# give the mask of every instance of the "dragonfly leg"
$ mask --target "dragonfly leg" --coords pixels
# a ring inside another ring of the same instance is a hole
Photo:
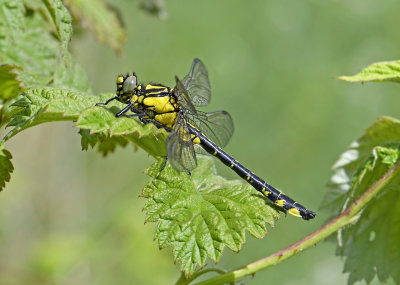
[[[126,116],[125,113],[129,111],[131,109],[132,103],[129,104],[124,108],[117,113],[116,116],[117,117]]]
[[[109,105],[107,104],[114,100],[118,100],[118,96],[111,98],[105,102],[103,103],[99,102],[101,103],[96,103],[96,105],[94,106],[105,105]]]

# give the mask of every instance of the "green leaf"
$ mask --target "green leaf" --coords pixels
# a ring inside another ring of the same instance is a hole
[[[88,150],[89,146],[93,148],[97,145],[97,149],[103,156],[107,156],[110,152],[114,152],[118,146],[125,147],[128,145],[129,141],[122,136],[108,136],[104,133],[90,133],[90,131],[86,129],[80,129],[80,133],[82,137],[81,144],[83,150]]]
[[[338,236],[339,243],[337,253],[342,256],[346,257],[344,271],[349,273],[349,285],[357,281],[364,280],[369,283],[376,275],[381,282],[386,282],[389,278],[393,278],[396,284],[400,282],[400,226],[400,177],[395,177],[385,185],[379,195],[369,202],[352,226],[339,231]],[[382,117],[366,130],[364,135],[356,141],[352,143],[347,151],[343,153],[333,168],[334,173],[329,184],[330,189],[325,197],[322,208],[329,211],[334,216],[342,212],[399,161],[400,153],[400,121],[389,117]]]
[[[72,20],[71,16],[60,0],[43,0],[44,5],[46,6],[54,25],[56,29],[56,34],[61,44],[64,56],[68,56],[68,45],[71,39],[72,33]]]
[[[19,81],[16,78],[16,74],[14,73],[14,69],[19,69],[19,67],[15,65],[0,65],[0,102],[7,100],[16,96],[17,96],[21,89],[19,85]]]
[[[185,276],[190,276],[198,266],[203,267],[208,257],[216,263],[221,256],[225,246],[234,251],[239,251],[245,242],[245,232],[247,231],[256,238],[262,238],[267,232],[265,222],[273,227],[274,219],[278,217],[278,212],[266,203],[263,196],[250,186],[246,185],[241,181],[228,181],[221,177],[217,176],[211,158],[199,156],[198,165],[190,177],[187,173],[178,173],[169,165],[161,171],[164,161],[157,162],[147,170],[147,174],[153,178],[145,187],[141,196],[147,199],[145,208],[146,216],[146,222],[157,222],[155,237],[158,241],[160,249],[171,246],[175,261],[181,262],[181,270],[185,272]]]
[[[74,17],[90,29],[89,30],[96,36],[96,39],[107,44],[112,48],[119,53],[122,53],[122,45],[126,39],[126,32],[119,14],[118,14],[116,9],[112,9],[100,0],[65,0],[64,2],[69,8]]]
[[[321,208],[331,213],[332,217],[335,216],[341,212],[352,186],[352,182],[356,172],[360,169],[360,165],[372,154],[376,146],[387,144],[387,143],[400,141],[400,121],[394,118],[384,116],[379,119],[372,125],[366,129],[364,135],[352,143],[349,147],[340,157],[333,167],[334,174],[332,176],[328,185],[329,190],[324,198]]]
[[[339,79],[350,82],[382,82],[387,81],[396,82],[400,82],[400,61],[387,61],[381,62],[374,63],[359,72],[359,73],[352,76],[340,76]]]
[[[9,111],[13,113],[12,119],[8,126],[14,126],[15,128],[8,134],[6,139],[10,138],[19,132],[27,128],[43,123],[55,121],[75,121],[83,110],[91,106],[94,106],[99,97],[95,97],[84,93],[66,90],[63,90],[51,88],[45,88],[41,89],[32,89],[23,93],[20,99],[15,102],[12,106],[15,109]],[[18,111],[14,112],[16,108]]]
[[[5,183],[9,181],[10,179],[10,175],[13,171],[14,168],[11,162],[12,154],[5,148],[4,144],[0,144],[0,191],[5,187]]]
[[[72,28],[70,21],[70,15],[60,1],[46,1],[47,7],[42,4],[34,3],[36,10],[25,8],[22,1],[10,0],[4,0],[0,10],[0,64],[7,64],[17,67],[12,71],[17,75],[16,79],[20,88],[37,88],[45,86],[51,86],[61,88],[68,86],[68,89],[86,91],[90,91],[90,86],[85,74],[68,53],[67,48],[70,39]],[[77,71],[79,75],[79,81],[75,82]],[[58,39],[53,36],[55,31]],[[13,96],[18,95],[14,93]]]
[[[114,114],[121,109],[117,108],[112,108],[113,113],[102,107],[97,106],[86,109],[82,112],[77,121],[76,126],[85,130],[90,130],[90,132],[84,132],[85,135],[82,140],[82,148],[87,150],[88,146],[94,147],[98,143],[100,143],[98,150],[105,155],[109,152],[114,150],[117,145],[125,146],[129,142],[133,142],[136,146],[140,147],[153,156],[157,158],[166,157],[166,150],[165,145],[167,134],[163,129],[157,129],[154,125],[150,124],[144,125],[135,119],[122,117],[117,119]],[[104,99],[99,102],[104,102]]]
[[[386,185],[379,196],[368,204],[356,223],[351,227],[341,230],[339,235],[341,244],[338,246],[337,253],[346,258],[344,268],[344,272],[349,272],[349,284],[364,280],[369,284],[376,275],[381,283],[387,282],[392,277],[396,284],[400,284],[400,177],[396,177]],[[364,191],[387,172],[393,165],[394,159],[398,160],[400,152],[400,142],[398,142],[386,147],[376,147],[374,150],[375,154],[370,156],[361,167],[354,179],[354,184],[352,188],[353,195],[356,197],[360,196]]]

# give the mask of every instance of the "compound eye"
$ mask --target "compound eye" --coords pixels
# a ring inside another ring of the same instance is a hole
[[[123,85],[123,89],[124,93],[132,93],[134,92],[137,85],[137,79],[135,75],[130,75],[132,76],[127,77],[124,82]]]

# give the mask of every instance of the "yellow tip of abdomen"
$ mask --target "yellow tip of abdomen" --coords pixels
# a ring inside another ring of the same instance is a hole
[[[301,217],[299,210],[295,208],[292,208],[288,210],[288,214],[289,213],[297,217]]]

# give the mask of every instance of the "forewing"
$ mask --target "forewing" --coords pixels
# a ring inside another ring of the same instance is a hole
[[[188,96],[188,92],[180,79],[176,76],[175,75],[176,85],[174,89],[175,96],[177,97],[179,104],[183,109],[184,112],[187,113],[195,115],[197,114],[197,112],[191,101],[190,97]]]
[[[182,83],[186,89],[191,100],[194,106],[204,106],[209,104],[211,96],[211,89],[209,80],[208,76],[208,72],[202,61],[196,58],[194,59],[190,70],[188,74],[182,79]]]
[[[191,135],[187,127],[187,123],[183,114],[184,113],[179,113],[178,117],[173,130],[168,137],[167,142],[167,151],[168,159],[173,167],[178,171],[182,171],[191,172],[197,165],[197,161],[193,143],[191,139]]]
[[[189,121],[198,129],[203,133],[203,135],[219,146],[222,147],[226,146],[232,136],[234,129],[233,122],[231,117],[229,113],[225,111],[219,111],[206,113],[198,111],[196,116],[188,116]]]

